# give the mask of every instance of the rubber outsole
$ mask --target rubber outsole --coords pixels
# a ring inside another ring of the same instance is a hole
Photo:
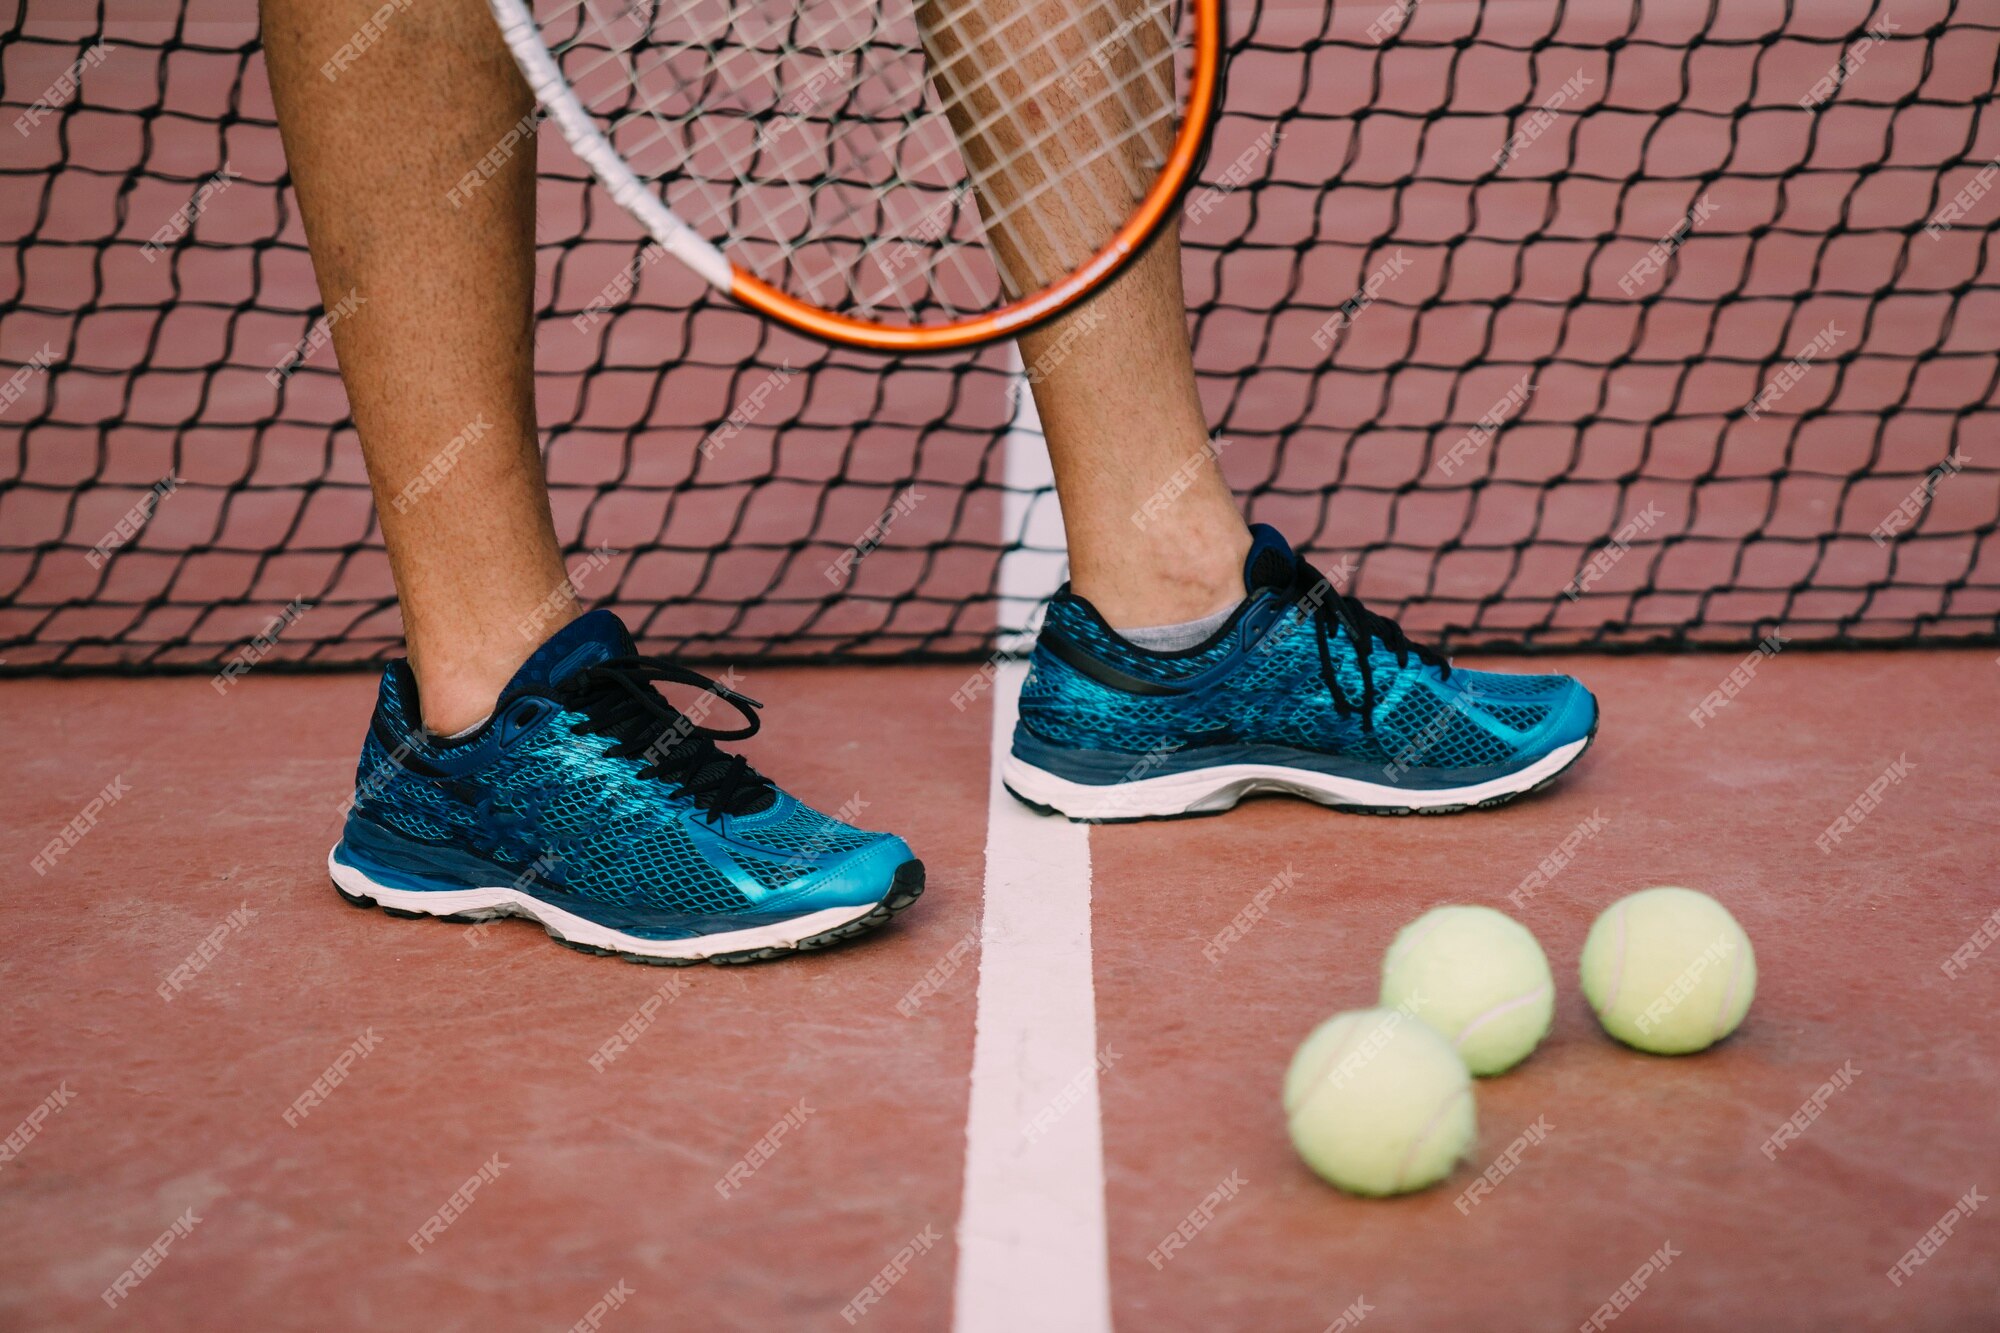
[[[1581,746],[1566,762],[1526,787],[1471,802],[1417,807],[1364,804],[1320,799],[1299,790],[1273,785],[1240,792],[1225,805],[1207,809],[1127,816],[1074,816],[1052,805],[1029,798],[1007,783],[1002,784],[1017,801],[1041,814],[1058,816],[1078,824],[1130,824],[1218,816],[1234,808],[1245,795],[1265,793],[1290,795],[1342,813],[1388,816],[1427,815],[1446,815],[1501,806],[1545,789],[1583,758],[1594,742],[1599,723],[1594,721]]]
[[[768,946],[700,955],[672,956],[649,955],[577,942],[566,938],[545,921],[531,915],[515,913],[541,926],[551,939],[566,948],[595,956],[615,957],[623,961],[656,966],[692,966],[701,962],[725,966],[767,961],[795,954],[820,950],[872,933],[921,898],[925,885],[922,862],[913,859],[896,868],[888,894],[864,915],[783,946]],[[369,895],[351,893],[335,881],[334,890],[352,907],[379,910],[398,919],[424,919],[456,924],[486,924],[506,917],[490,913],[433,914],[383,905]]]

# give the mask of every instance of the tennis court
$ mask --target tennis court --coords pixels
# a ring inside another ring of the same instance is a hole
[[[2000,1222],[1983,1202],[2000,1158],[2000,893],[2000,467],[1990,455],[2000,379],[1998,9],[1988,4],[1300,4],[1231,5],[1227,99],[1184,229],[1194,345],[1221,468],[1246,505],[1412,631],[1478,666],[1571,672],[1603,702],[1598,744],[1561,784],[1501,809],[1446,819],[1365,819],[1264,799],[1218,818],[1089,827],[1032,813],[998,785],[1026,643],[1063,566],[1048,460],[1012,348],[902,361],[821,346],[720,301],[641,242],[553,134],[541,135],[539,394],[556,518],[583,598],[619,611],[647,649],[737,668],[768,722],[743,752],[813,805],[904,836],[928,866],[924,899],[865,941],[760,967],[649,969],[557,949],[529,922],[456,925],[351,911],[325,882],[381,662],[402,647],[393,591],[278,141],[251,5],[237,0],[76,7],[17,0],[0,16],[0,802],[8,932],[0,1103],[0,1324],[19,1328],[1490,1329],[2000,1328]],[[1478,1142],[1444,1185],[1394,1201],[1343,1196],[1292,1154],[1278,1090],[1294,1047],[1328,1013],[1373,1003],[1382,948],[1411,917],[1447,901],[1498,906],[1536,932],[1558,979],[1555,1029],[1525,1066],[1478,1085]],[[1606,1038],[1575,986],[1584,932],[1611,900],[1656,883],[1695,886],[1727,903],[1756,945],[1761,984],[1743,1028],[1700,1056],[1644,1056]],[[901,501],[878,546],[841,570],[840,554]]]

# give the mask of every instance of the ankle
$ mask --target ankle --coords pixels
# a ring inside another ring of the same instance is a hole
[[[483,646],[454,644],[449,651],[423,650],[411,644],[411,668],[417,678],[423,725],[434,735],[447,736],[476,725],[492,713],[502,691],[533,650],[532,644],[511,645],[501,644]]]
[[[419,692],[423,725],[431,735],[441,737],[452,736],[477,725],[492,713],[504,681],[488,683],[457,677],[440,678],[435,673],[419,677]]]
[[[1121,629],[1175,625],[1211,616],[1234,606],[1245,597],[1243,568],[1250,544],[1249,532],[1239,523],[1235,532],[1180,546],[1127,547],[1103,561],[1072,558],[1072,589],[1092,604],[1112,627]]]
[[[582,614],[566,577],[553,592],[527,605],[519,590],[546,585],[514,582],[499,589],[503,596],[484,596],[485,589],[467,589],[460,595],[418,603],[404,599],[404,628],[410,667],[417,680],[423,725],[435,735],[449,735],[475,725],[492,712],[500,694],[535,650]]]

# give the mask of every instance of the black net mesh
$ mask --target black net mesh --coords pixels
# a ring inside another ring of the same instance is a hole
[[[1496,649],[1747,644],[1778,628],[1797,642],[1866,643],[1991,637],[2000,623],[2000,466],[1993,453],[2000,324],[2000,128],[1994,118],[2000,6],[1980,3],[1378,4],[1233,4],[1227,105],[1185,228],[1192,329],[1222,467],[1255,518],[1276,523],[1326,568],[1352,558],[1358,593],[1423,636]],[[397,652],[400,632],[386,563],[292,201],[248,0],[93,6],[77,0],[12,5],[0,49],[0,670],[209,667],[270,632],[273,662],[335,665]],[[670,262],[640,264],[635,230],[549,131],[542,134],[540,397],[555,510],[585,597],[624,613],[646,647],[710,658],[932,657],[987,653],[1050,585],[1060,552],[1033,429],[1017,419],[1011,350],[906,362],[826,349],[727,306]],[[856,543],[888,512],[879,546],[856,559]]]

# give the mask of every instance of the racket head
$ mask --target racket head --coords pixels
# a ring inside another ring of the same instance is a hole
[[[897,352],[948,351],[1014,336],[1089,299],[1173,219],[1201,160],[1221,88],[1221,0],[760,0],[732,8],[728,0],[488,0],[535,96],[580,159],[661,246],[718,289],[771,318],[831,343]],[[985,6],[1001,6],[1006,22],[979,28]],[[1023,52],[1009,38],[1025,30],[1036,38]]]

